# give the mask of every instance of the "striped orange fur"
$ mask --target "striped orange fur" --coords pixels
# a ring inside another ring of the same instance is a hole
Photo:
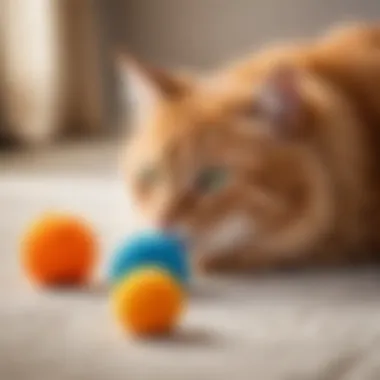
[[[191,245],[195,262],[206,271],[241,271],[289,266],[358,264],[376,259],[380,241],[380,26],[355,26],[334,30],[314,40],[265,50],[216,70],[206,77],[174,74],[150,68],[129,59],[121,61],[122,72],[129,81],[129,93],[134,101],[133,130],[127,144],[125,163],[128,186],[139,208],[154,225],[184,234]]]

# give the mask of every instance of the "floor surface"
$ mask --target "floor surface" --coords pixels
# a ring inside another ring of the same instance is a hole
[[[139,227],[132,208],[126,199],[119,173],[116,168],[117,148],[112,144],[97,144],[93,146],[69,146],[51,149],[45,152],[6,153],[0,155],[0,380],[39,380],[43,379],[66,380],[144,379],[189,380],[215,379],[260,380],[380,380],[380,276],[374,269],[356,272],[292,274],[277,276],[259,276],[249,279],[194,279],[189,300],[188,310],[177,333],[165,340],[149,341],[136,341],[122,333],[114,322],[108,306],[107,288],[97,285],[81,291],[43,292],[35,289],[26,281],[19,267],[18,246],[21,234],[30,221],[42,212],[53,209],[74,212],[90,220],[99,234],[102,250],[102,265],[106,263],[110,253],[119,240]],[[101,265],[99,275],[103,273]]]

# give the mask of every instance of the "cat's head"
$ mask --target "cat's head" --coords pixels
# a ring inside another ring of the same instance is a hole
[[[269,257],[297,254],[320,236],[330,222],[331,215],[329,183],[318,154],[311,145],[304,125],[313,123],[312,110],[305,107],[298,74],[289,67],[279,67],[263,77],[250,81],[197,79],[179,76],[147,67],[135,62],[124,61],[122,65],[122,72],[127,79],[127,92],[132,102],[132,131],[127,143],[125,161],[126,179],[134,200],[149,222],[157,227],[184,234],[204,254],[238,254],[240,246],[249,245],[251,249]]]

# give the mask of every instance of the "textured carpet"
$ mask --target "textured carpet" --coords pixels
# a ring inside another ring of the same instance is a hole
[[[92,221],[100,236],[104,263],[109,253],[120,238],[138,228],[133,211],[126,199],[114,165],[117,150],[111,145],[65,147],[44,152],[1,154],[0,159],[0,380],[39,380],[43,379],[66,380],[142,379],[189,380],[199,379],[276,380],[380,380],[380,295],[379,274],[374,270],[356,272],[292,274],[277,276],[259,276],[249,279],[195,279],[190,296],[189,308],[177,333],[169,339],[158,341],[135,341],[120,332],[109,313],[106,288],[98,286],[78,292],[42,292],[30,287],[20,272],[18,262],[18,239],[26,224],[35,216],[48,209],[68,210],[82,215]]]

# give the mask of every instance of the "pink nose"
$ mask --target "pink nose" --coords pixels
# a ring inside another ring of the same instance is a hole
[[[158,221],[157,225],[159,229],[164,231],[167,232],[171,232],[175,229],[175,225],[174,221],[167,218],[163,218]]]
[[[171,207],[169,209],[162,211],[158,217],[158,223],[157,223],[159,228],[165,231],[174,229],[178,223],[178,221],[174,211]]]
[[[158,223],[158,228],[165,233],[174,234],[185,240],[187,240],[190,238],[189,231],[183,226],[173,221],[160,221],[159,225]]]

